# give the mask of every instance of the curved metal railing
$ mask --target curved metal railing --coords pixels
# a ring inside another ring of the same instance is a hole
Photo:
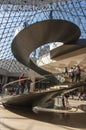
[[[54,86],[52,82],[52,75],[46,75],[45,77],[40,79],[41,80],[37,80],[33,82],[34,81],[30,82],[31,79],[27,77],[25,78],[16,80],[8,83],[2,86],[2,94],[1,92],[2,96],[2,97],[7,96],[17,95],[24,94],[28,94],[32,92],[35,92],[33,93],[37,92],[41,92],[45,91],[45,93],[48,89],[49,91],[51,87],[55,87]],[[62,74],[55,74],[54,76],[56,77],[58,81],[57,86],[63,84],[61,83],[65,82],[65,78],[60,75]],[[24,91],[22,94],[22,86],[20,82],[23,81],[24,81],[24,89],[23,87]]]

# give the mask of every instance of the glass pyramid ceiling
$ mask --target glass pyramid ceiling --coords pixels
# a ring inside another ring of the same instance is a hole
[[[0,0],[0,69],[2,69],[6,70],[10,72],[23,72],[27,71],[28,68],[24,66],[15,59],[11,51],[11,44],[16,32],[29,25],[36,22],[48,19],[61,19],[70,21],[74,23],[81,28],[81,37],[79,38],[86,39],[86,0],[14,0],[16,1],[12,0]]]

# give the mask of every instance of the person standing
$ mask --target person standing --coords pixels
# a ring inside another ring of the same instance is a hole
[[[66,66],[64,69],[64,74],[67,75],[68,75],[68,70]]]
[[[24,92],[25,86],[24,82],[25,84],[24,79],[24,74],[23,74],[19,76],[19,82],[20,88],[22,95]]]
[[[0,94],[2,91],[2,84],[0,82]]]
[[[30,91],[30,86],[32,82],[32,80],[30,78],[28,81],[27,79],[27,84],[28,94]]]
[[[65,105],[68,110],[69,104],[69,100],[68,102],[69,94],[67,93],[63,96],[65,96]]]
[[[69,76],[73,83],[74,79],[74,70],[72,66],[71,69],[69,71]]]
[[[76,82],[79,82],[81,78],[81,71],[80,66],[77,65],[75,69],[75,76],[76,80],[75,78]]]
[[[64,95],[62,95],[62,104],[64,108],[65,106],[65,104]]]

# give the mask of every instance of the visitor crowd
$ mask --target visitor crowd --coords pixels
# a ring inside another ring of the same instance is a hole
[[[79,65],[76,65],[72,66],[68,71],[67,67],[65,67],[64,74],[67,75],[68,75],[72,82],[79,82],[81,78],[81,70]]]

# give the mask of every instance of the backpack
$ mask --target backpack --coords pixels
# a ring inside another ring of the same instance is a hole
[[[70,72],[70,76],[73,77],[74,77],[74,72]]]
[[[80,69],[78,67],[75,72],[76,74],[80,74]]]

